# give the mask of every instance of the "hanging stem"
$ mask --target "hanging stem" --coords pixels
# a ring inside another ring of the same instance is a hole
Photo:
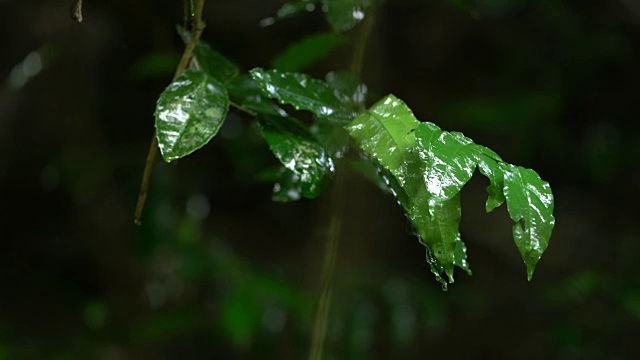
[[[333,190],[332,209],[321,277],[321,289],[315,316],[309,360],[321,360],[323,356],[332,297],[332,283],[336,265],[337,253],[341,233],[345,202],[345,184],[346,162],[345,157],[338,159],[336,170],[336,178]],[[374,21],[375,9],[373,5],[370,12],[364,21],[357,37],[357,44],[354,51],[351,67],[353,73],[361,78],[362,67],[367,43]]]
[[[70,15],[72,19],[78,22],[82,22],[83,20],[83,16],[82,11],[83,3],[82,5],[83,0],[73,0],[70,10]]]
[[[336,265],[338,247],[341,234],[344,211],[345,176],[346,168],[346,164],[344,159],[339,159],[336,170],[336,179],[332,194],[332,213],[329,226],[322,273],[320,294],[314,320],[314,324],[312,338],[312,343],[309,358],[311,360],[321,360],[323,355],[324,345],[326,337],[332,294],[332,283]]]
[[[195,5],[194,14],[192,21],[191,38],[184,51],[175,72],[173,79],[174,80],[185,71],[188,66],[194,49],[206,25],[202,20],[202,16],[205,0],[194,0]],[[141,219],[146,200],[148,193],[151,177],[159,149],[156,134],[154,130],[146,162],[140,189],[134,215],[134,221],[137,225],[141,225]]]

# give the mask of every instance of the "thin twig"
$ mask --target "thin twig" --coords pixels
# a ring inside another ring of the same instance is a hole
[[[190,41],[185,48],[173,78],[174,81],[178,76],[184,72],[189,64],[192,54],[206,25],[202,20],[202,16],[205,0],[195,0],[195,10],[193,20],[193,25],[191,31],[191,37]],[[134,215],[134,223],[140,226],[142,214],[148,193],[151,178],[155,162],[158,152],[158,144],[155,129],[147,157],[146,163]]]
[[[332,213],[325,253],[321,284],[321,290],[316,311],[309,360],[321,360],[323,356],[329,317],[332,293],[332,282],[335,271],[338,246],[341,235],[345,201],[345,186],[346,158],[340,158],[338,162],[336,171],[337,175],[333,192]],[[366,47],[374,22],[375,4],[362,25],[357,37],[357,44],[354,50],[351,68],[354,74],[361,78],[362,69]]]
[[[336,173],[336,178],[332,194],[332,200],[331,204],[332,208],[326,246],[322,273],[320,295],[315,316],[309,360],[321,360],[323,356],[323,349],[326,336],[332,296],[332,290],[333,276],[335,271],[339,241],[341,236],[342,224],[344,212],[344,206],[346,162],[344,158],[338,159]]]

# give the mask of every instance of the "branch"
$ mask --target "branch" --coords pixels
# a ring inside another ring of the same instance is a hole
[[[321,360],[324,356],[324,348],[331,304],[332,290],[332,283],[336,265],[337,253],[342,230],[342,219],[344,214],[345,172],[348,170],[343,157],[336,166],[336,178],[333,190],[332,214],[324,257],[324,261],[322,273],[320,295],[315,315],[309,360]],[[361,27],[354,50],[351,67],[352,72],[361,78],[365,52],[374,22],[376,9],[373,5],[370,11]],[[364,112],[364,104],[360,110]]]
[[[206,25],[202,20],[202,16],[205,0],[195,0],[195,8],[192,25],[190,42],[186,46],[175,72],[173,79],[174,80],[184,72],[189,64],[193,51]],[[159,151],[155,130],[152,138],[147,158],[135,211],[134,218],[134,223],[140,226],[141,222],[142,213],[144,209],[154,165]]]

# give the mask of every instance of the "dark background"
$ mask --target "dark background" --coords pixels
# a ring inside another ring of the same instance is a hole
[[[247,117],[232,110],[220,134],[206,147],[173,165],[157,164],[142,227],[134,226],[132,214],[152,130],[155,99],[170,81],[183,45],[173,29],[182,19],[181,1],[85,1],[85,21],[80,24],[70,21],[68,0],[2,0],[0,8],[0,359],[167,359],[258,358],[295,359],[307,357],[327,225],[333,209],[328,196],[287,204],[271,203],[271,186],[262,171],[277,164]],[[468,246],[473,277],[457,272],[456,282],[444,293],[429,271],[422,246],[405,231],[405,219],[393,199],[355,173],[349,173],[326,357],[334,359],[465,358],[631,359],[639,355],[637,339],[640,334],[640,245],[637,228],[640,142],[638,102],[640,78],[640,2],[633,0],[528,1],[524,0],[389,0],[379,9],[365,59],[363,77],[373,95],[392,92],[407,102],[419,118],[456,130],[497,151],[506,161],[532,168],[551,184],[556,200],[556,229],[531,283],[511,237],[511,222],[504,207],[490,214],[484,214],[486,180],[474,178],[463,191],[462,235]],[[211,0],[206,3],[204,39],[245,69],[264,66],[294,40],[329,28],[319,10],[263,28],[258,21],[275,13],[283,1]],[[318,77],[349,65],[353,35],[347,32],[345,44],[309,72]]]

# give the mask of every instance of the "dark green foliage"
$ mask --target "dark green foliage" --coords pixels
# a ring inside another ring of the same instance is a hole
[[[246,109],[259,113],[284,116],[287,113],[271,101],[270,98],[263,93],[258,82],[253,79],[250,75],[244,74],[232,80],[227,86],[227,87],[231,100]]]
[[[286,174],[284,189],[290,188],[295,183],[300,182],[301,195],[308,198],[314,198],[320,195],[333,173],[334,167],[332,159],[325,150],[305,127],[293,118],[289,117],[262,114],[257,117],[258,123],[264,137],[272,151],[282,164],[292,174]],[[278,195],[278,200],[283,201],[283,197]]]
[[[454,281],[454,265],[470,273],[466,249],[458,229],[461,217],[460,190],[471,178],[477,168],[490,181],[486,210],[491,211],[506,201],[509,214],[514,222],[513,235],[531,280],[535,266],[547,246],[555,221],[553,214],[553,196],[549,186],[534,171],[506,163],[492,150],[476,144],[462,133],[445,131],[432,123],[418,121],[406,104],[392,95],[387,96],[365,111],[368,88],[353,73],[346,71],[330,72],[323,81],[302,73],[290,71],[305,68],[327,55],[338,42],[336,35],[323,33],[303,39],[274,60],[275,70],[256,68],[240,76],[238,67],[202,41],[198,43],[193,54],[198,71],[191,70],[182,75],[161,95],[156,112],[159,144],[165,160],[170,161],[189,154],[205,144],[216,134],[224,119],[230,98],[241,109],[255,118],[265,140],[283,167],[278,173],[272,197],[276,201],[285,202],[320,196],[335,172],[333,158],[343,157],[348,148],[349,134],[357,144],[372,166],[357,165],[375,182],[392,192],[406,213],[412,229],[426,248],[426,259],[437,279],[445,287]],[[323,2],[328,20],[337,32],[347,30],[360,21],[370,1],[333,1],[327,0]],[[270,99],[313,113],[314,121],[310,128],[289,115]],[[300,10],[303,6],[299,3],[286,11]]]
[[[345,122],[350,120],[357,116],[357,112],[353,109],[350,103],[344,101],[350,97],[335,89],[325,82],[314,78],[308,75],[300,73],[283,72],[276,70],[266,70],[257,68],[250,71],[252,77],[260,84],[262,91],[270,97],[274,98],[284,104],[289,104],[298,110],[307,110],[312,112],[317,116],[333,120],[337,122]]]

